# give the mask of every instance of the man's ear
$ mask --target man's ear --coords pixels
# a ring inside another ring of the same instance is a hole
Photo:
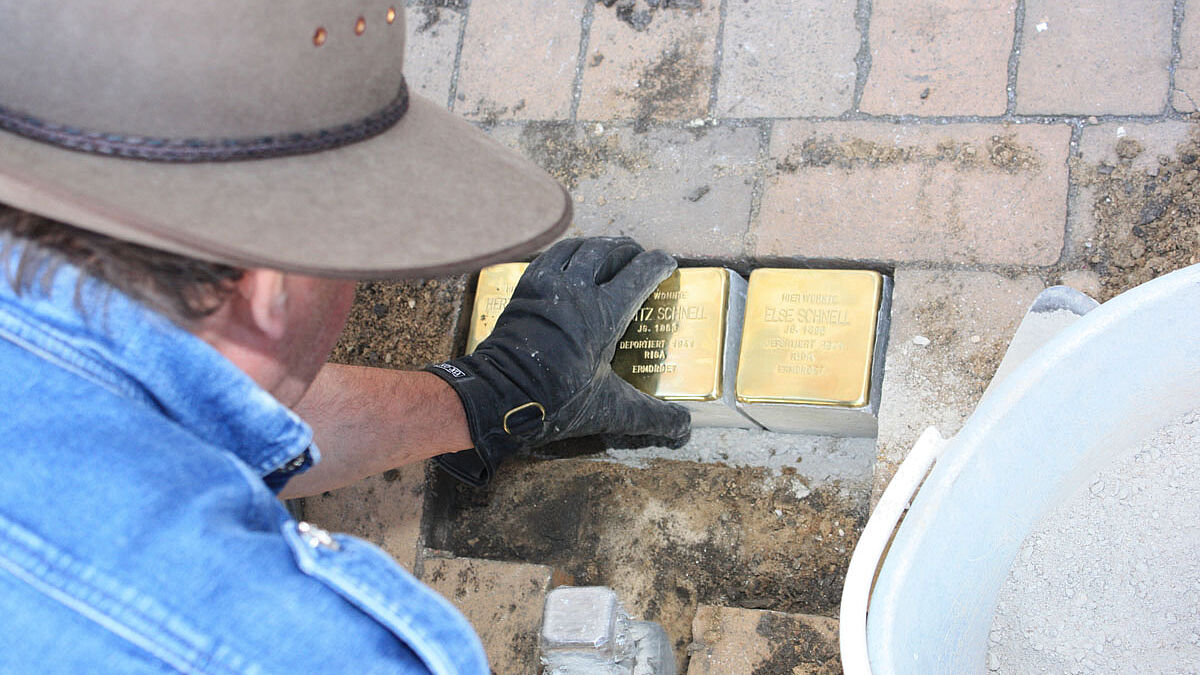
[[[242,297],[249,311],[249,318],[257,330],[270,339],[276,341],[282,338],[288,325],[287,298],[284,273],[269,269],[256,268],[247,270],[237,284],[238,292]]]

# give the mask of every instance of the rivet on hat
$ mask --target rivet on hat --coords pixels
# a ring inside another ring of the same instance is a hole
[[[395,21],[397,14],[396,10],[394,6],[388,8],[386,15],[386,23],[391,24]]]
[[[327,31],[323,28],[318,28],[315,33],[313,37],[313,44],[318,47],[322,46],[326,42],[327,36]]]
[[[355,27],[355,34],[361,36],[365,31],[366,23],[365,18],[360,16],[357,20]]]

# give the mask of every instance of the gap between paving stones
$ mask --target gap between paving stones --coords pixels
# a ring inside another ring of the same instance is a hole
[[[1005,117],[1015,117],[1017,108],[1017,81],[1019,66],[1019,59],[1023,41],[1023,29],[1025,17],[1026,5],[1025,0],[1017,0],[1014,12],[1014,25],[1012,46],[1007,65],[1006,102]]]
[[[706,107],[706,118],[713,117],[717,107],[724,54],[724,40],[726,29],[726,23],[728,11],[728,0],[720,0],[718,10],[719,17],[717,33],[715,38],[713,70],[711,79],[709,96]]]
[[[1167,110],[1172,111],[1178,109],[1175,104],[1176,86],[1176,72],[1182,58],[1181,38],[1187,0],[1175,0],[1173,6],[1171,48],[1171,57],[1168,67],[1168,87]]]
[[[856,72],[856,80],[852,98],[851,112],[858,112],[870,72],[872,61],[870,46],[870,21],[872,10],[872,0],[858,0],[854,15],[855,22],[861,37],[859,49],[855,56]]]

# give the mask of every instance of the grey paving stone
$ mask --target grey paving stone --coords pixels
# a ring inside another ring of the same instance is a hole
[[[516,3],[499,0],[474,0],[470,6],[460,62],[455,110],[466,117],[489,122],[499,119],[564,119],[569,116],[577,63],[584,5],[584,0],[532,0]]]
[[[1023,315],[1045,284],[1035,276],[1008,277],[988,272],[898,270],[893,298],[892,331],[887,353],[879,425],[873,495],[873,505],[923,430],[935,425],[945,438],[954,435],[973,411],[998,366]]]
[[[1200,0],[1187,0],[1184,12],[1184,19],[1179,39],[1180,59],[1175,71],[1175,88],[1172,94],[1172,106],[1180,112],[1194,112],[1200,110]]]
[[[621,7],[605,6],[613,3],[596,3],[583,73],[582,88],[577,115],[579,120],[638,120],[642,126],[654,120],[690,120],[706,115],[710,95],[718,29],[720,24],[719,3],[706,0],[702,2],[663,3],[657,10],[645,9],[644,22],[625,20]]]
[[[1013,41],[1015,0],[873,0],[870,26],[871,68],[859,110],[875,114],[955,115],[999,115],[1004,113],[1007,103],[1008,60]]]
[[[757,0],[751,3],[728,2],[724,29],[722,61],[715,114],[719,117],[765,117],[836,116],[851,108],[857,69],[854,59],[860,47],[861,37],[854,18],[856,3],[852,0]]]
[[[716,126],[691,129],[655,128],[640,134],[628,126],[549,124],[528,124],[493,128],[493,136],[531,157],[572,190],[575,200],[575,219],[570,235],[629,235],[648,247],[660,247],[676,255],[706,258],[737,258],[745,253],[744,239],[754,186],[760,142],[759,130],[752,127]]]
[[[407,9],[405,68],[406,79],[414,91],[444,106],[448,103],[456,55],[464,23],[463,15],[454,11],[434,6],[411,8]]]

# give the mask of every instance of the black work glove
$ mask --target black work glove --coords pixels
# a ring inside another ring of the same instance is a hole
[[[675,444],[687,439],[690,429],[690,413],[684,408],[644,394],[612,372],[610,365],[617,343],[640,305],[676,268],[675,260],[661,251],[646,251],[629,238],[593,238],[562,240],[529,264],[491,334],[470,355],[425,367],[444,380],[457,392],[464,406],[474,448],[437,457],[438,464],[454,476],[477,487],[488,483],[500,462],[518,450],[565,438],[603,433],[662,437]]]

